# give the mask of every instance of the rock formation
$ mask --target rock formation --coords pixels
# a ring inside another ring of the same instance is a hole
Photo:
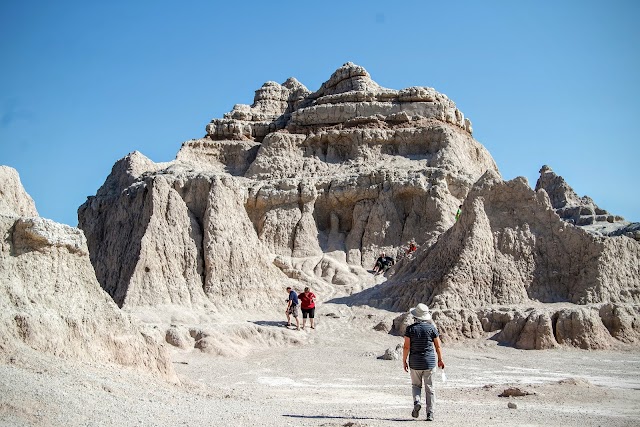
[[[554,173],[549,166],[544,165],[540,171],[540,177],[536,184],[535,190],[544,189],[548,195],[552,206],[560,217],[569,223],[577,225],[590,232],[599,235],[619,236],[623,234],[640,242],[640,223],[630,223],[619,216],[611,214],[605,210],[598,207],[592,199],[586,196],[580,198],[563,178]]]
[[[471,135],[471,125],[447,97],[430,88],[411,88],[399,91],[379,87],[364,69],[348,62],[313,94],[293,78],[281,85],[270,81],[257,91],[253,106],[238,105],[222,119],[213,120],[207,127],[207,137],[185,142],[173,162],[157,166],[137,152],[117,162],[102,188],[79,209],[79,224],[86,234],[96,274],[104,289],[122,306],[170,304],[204,307],[251,307],[257,301],[271,301],[289,279],[326,281],[336,284],[365,286],[373,281],[363,268],[372,266],[380,250],[394,251],[411,238],[425,243],[452,225],[452,214],[478,177],[488,170],[498,173],[492,157]]]
[[[488,171],[474,186],[464,203],[460,220],[450,229],[441,235],[436,243],[418,254],[414,261],[399,264],[389,282],[368,295],[374,304],[400,309],[424,302],[437,309],[433,318],[450,338],[477,338],[492,332],[500,331],[494,338],[501,342],[525,349],[549,348],[563,344],[586,348],[604,348],[610,345],[612,336],[628,343],[637,333],[638,327],[632,325],[640,304],[640,245],[633,239],[625,237],[602,237],[570,224],[558,217],[545,190],[533,191],[522,177],[506,182]],[[612,325],[623,325],[624,333]]]
[[[23,189],[16,171],[4,166],[0,168],[0,207],[0,227],[4,236],[0,245],[0,354],[17,362],[32,350],[39,353],[88,362],[114,363],[131,367],[172,380],[176,378],[165,348],[148,332],[119,310],[115,303],[100,287],[90,263],[86,241],[81,230],[38,217],[33,201]]]
[[[34,201],[26,192],[23,187],[18,174],[16,170],[7,166],[0,166],[0,177],[2,184],[0,187],[0,215],[33,217],[38,216]]]
[[[591,199],[578,197],[562,179],[545,166],[534,191],[522,177],[505,183],[488,151],[472,137],[472,125],[446,96],[424,86],[398,90],[379,87],[363,68],[347,62],[313,93],[293,78],[282,84],[267,82],[256,92],[253,105],[235,105],[232,111],[206,125],[206,137],[184,142],[174,161],[157,165],[136,151],[118,162],[100,190],[79,208],[79,226],[85,232],[96,275],[103,288],[123,307],[174,305],[211,310],[258,308],[280,301],[285,284],[309,284],[320,292],[327,283],[342,289],[333,301],[373,305],[403,312],[420,301],[431,304],[436,321],[447,339],[491,337],[520,348],[547,348],[563,345],[602,349],[614,342],[636,342],[640,281],[640,244],[633,238],[634,226],[597,207]],[[373,287],[376,279],[367,272],[382,250],[400,260],[387,275],[389,282]],[[402,246],[414,238],[420,251],[404,258]],[[173,331],[168,339],[183,347],[191,341]],[[392,332],[399,333],[407,317],[399,319]],[[454,213],[462,204],[462,216],[456,223]],[[604,231],[600,223],[612,225]]]

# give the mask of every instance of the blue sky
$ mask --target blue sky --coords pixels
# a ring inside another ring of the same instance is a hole
[[[251,1],[233,2],[195,1],[0,1],[0,163],[17,169],[41,216],[76,226],[78,207],[101,186],[116,161],[136,149],[157,162],[173,160],[183,141],[204,136],[206,124],[239,103],[252,104],[254,91],[267,81],[283,82],[293,76],[313,92],[343,63],[351,61],[366,68],[377,83],[398,90],[410,86],[430,86],[450,97],[473,123],[475,137],[491,152],[505,180],[524,175],[534,187],[541,165],[548,164],[581,195],[591,196],[600,207],[633,221],[640,221],[640,181],[638,125],[640,121],[640,1],[396,1]]]

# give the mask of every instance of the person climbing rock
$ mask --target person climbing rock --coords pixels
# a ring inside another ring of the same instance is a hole
[[[393,258],[389,256],[387,256],[385,252],[382,252],[376,261],[373,269],[374,273],[378,274],[382,274],[388,270],[395,262]]]
[[[462,205],[459,205],[459,207],[455,215],[455,221],[457,222],[459,220],[462,210]]]

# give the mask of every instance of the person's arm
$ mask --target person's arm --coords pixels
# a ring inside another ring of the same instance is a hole
[[[441,343],[439,337],[436,337],[433,341],[438,360],[438,367],[442,369],[446,368],[445,367],[442,356]]]
[[[408,363],[408,359],[410,348],[410,338],[405,336],[404,338],[403,353],[403,365],[405,372],[408,372],[409,368]]]

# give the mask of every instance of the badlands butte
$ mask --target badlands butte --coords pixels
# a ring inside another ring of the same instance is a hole
[[[282,84],[268,82],[256,91],[253,105],[239,105],[206,126],[206,136],[184,142],[172,162],[156,163],[135,150],[117,162],[102,186],[78,209],[79,227],[75,228],[41,218],[14,169],[0,166],[1,284],[0,354],[2,362],[0,416],[5,425],[219,425],[388,425],[410,419],[410,388],[408,374],[389,398],[381,395],[387,369],[395,356],[412,307],[421,302],[431,306],[453,377],[447,384],[436,421],[478,419],[482,425],[598,425],[604,416],[611,425],[632,425],[638,418],[638,378],[633,376],[625,398],[618,399],[624,375],[614,384],[578,378],[526,383],[541,406],[529,412],[487,412],[481,397],[469,410],[467,390],[495,396],[511,381],[496,382],[496,388],[477,375],[476,388],[456,382],[474,362],[473,349],[495,369],[549,359],[561,366],[589,359],[595,367],[604,356],[635,371],[640,340],[640,226],[601,208],[590,198],[578,196],[564,179],[544,164],[534,188],[522,177],[505,182],[489,152],[473,137],[472,123],[445,95],[425,86],[396,90],[379,87],[363,67],[347,62],[313,93],[292,77]],[[308,363],[325,380],[333,372],[369,371],[358,383],[365,397],[371,382],[370,410],[358,413],[363,404],[343,387],[330,387],[341,399],[314,406],[314,398],[302,401],[291,389],[306,393],[322,385],[271,381],[284,362],[294,371]],[[286,285],[301,291],[307,285],[319,296],[317,331],[296,331],[283,327]],[[601,410],[589,414],[548,409],[567,395],[581,395]],[[397,261],[383,276],[369,272],[382,251]],[[235,380],[259,365],[264,367],[254,383]],[[130,399],[150,389],[158,390],[152,399]],[[414,239],[419,249],[406,256],[406,244]],[[371,415],[378,409],[394,416]],[[297,401],[297,413],[286,405]],[[402,367],[392,369],[401,378]],[[177,414],[166,412],[174,404]]]

